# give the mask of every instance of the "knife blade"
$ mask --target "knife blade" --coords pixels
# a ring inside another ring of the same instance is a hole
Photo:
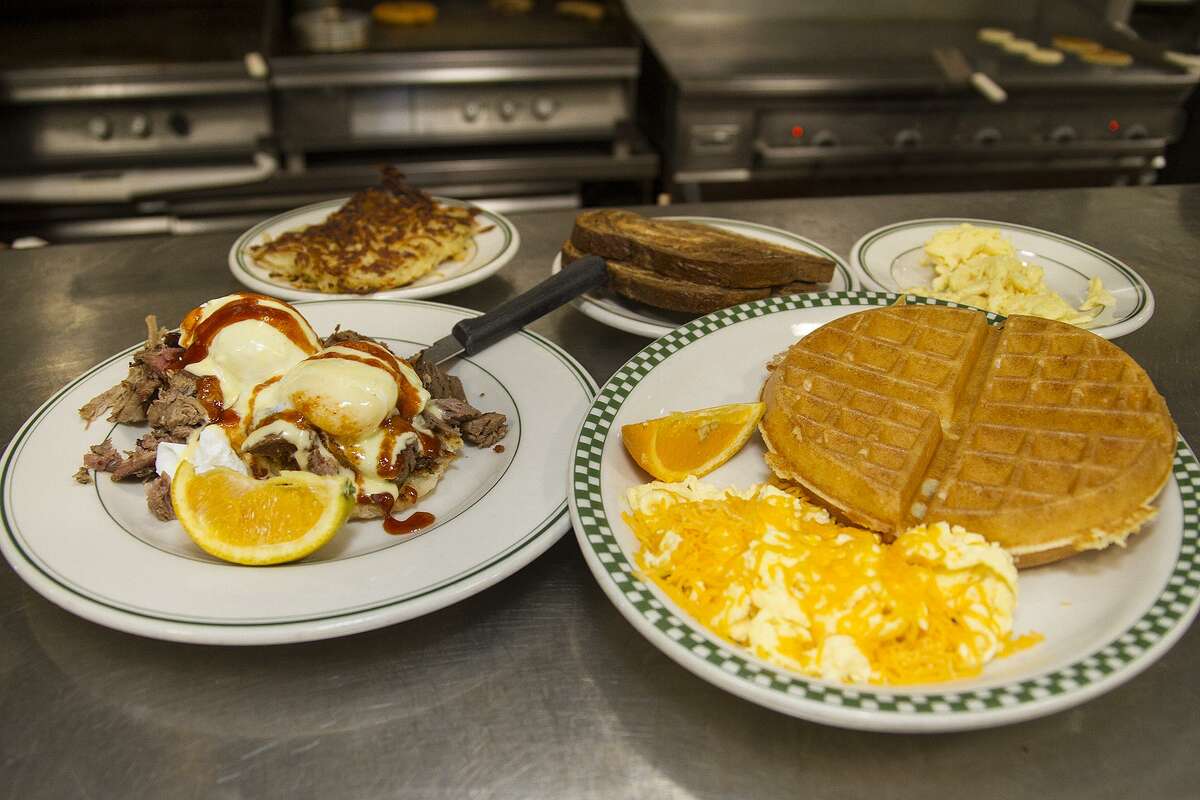
[[[496,308],[480,316],[462,320],[453,327],[450,334],[436,341],[418,355],[428,363],[440,364],[461,354],[473,355],[587,291],[607,284],[607,268],[604,260],[597,256],[588,256],[571,264],[527,291],[503,303]]]

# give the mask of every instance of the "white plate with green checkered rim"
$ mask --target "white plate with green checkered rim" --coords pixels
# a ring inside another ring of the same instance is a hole
[[[350,198],[338,198],[308,205],[282,213],[259,223],[243,233],[234,243],[228,255],[228,265],[235,278],[253,291],[292,301],[331,299],[416,299],[438,296],[476,284],[498,271],[514,257],[520,246],[520,236],[516,227],[502,214],[479,208],[478,227],[466,258],[441,263],[430,273],[403,287],[366,294],[329,294],[299,288],[271,276],[270,271],[259,265],[250,254],[250,248],[289,231],[321,223]],[[449,205],[466,206],[466,202],[436,196],[438,202]]]
[[[764,362],[816,327],[845,314],[894,302],[896,295],[880,292],[844,292],[771,298],[716,312],[694,321],[646,346],[601,388],[579,431],[571,463],[570,507],[577,538],[594,576],[616,607],[651,643],[696,675],[741,697],[787,714],[841,727],[900,732],[931,732],[989,727],[1037,717],[1070,707],[1108,691],[1145,669],[1182,636],[1200,608],[1200,466],[1184,440],[1179,440],[1173,476],[1158,499],[1159,516],[1122,549],[1115,547],[1021,573],[1015,630],[1043,632],[1047,640],[1032,648],[989,664],[980,678],[929,687],[884,688],[825,683],[777,668],[714,636],[670,602],[656,587],[639,579],[632,559],[636,541],[621,517],[624,490],[648,479],[625,454],[617,432],[621,425],[680,410],[755,399],[765,375]],[[742,452],[704,480],[717,484],[745,486],[769,478],[758,436]],[[908,301],[952,305],[920,297]]]
[[[1056,233],[1029,226],[994,220],[948,217],[911,220],[887,225],[867,233],[851,249],[850,262],[865,289],[891,291],[927,285],[933,271],[922,264],[924,245],[936,232],[965,223],[981,227],[997,228],[1014,245],[1022,259],[1043,267],[1046,285],[1076,307],[1086,298],[1090,278],[1098,276],[1117,301],[1085,327],[1108,340],[1131,333],[1146,324],[1154,314],[1155,304],[1153,294],[1145,280],[1127,265],[1107,253],[1087,244]]]
[[[655,308],[617,295],[608,289],[590,291],[572,302],[585,316],[616,329],[646,337],[657,338],[694,319],[696,315]],[[746,221],[698,216],[668,216],[660,219],[693,222],[712,226],[737,234],[830,259],[835,265],[833,278],[824,288],[828,291],[843,291],[857,289],[857,280],[844,259],[825,246],[805,237],[774,227]],[[551,264],[551,274],[556,274],[562,269],[560,252]]]

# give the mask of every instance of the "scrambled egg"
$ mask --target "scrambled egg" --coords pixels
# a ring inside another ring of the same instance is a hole
[[[1017,596],[1017,574],[1008,552],[978,535],[942,522],[917,526],[886,546],[874,532],[835,524],[825,510],[770,485],[755,485],[743,491],[719,489],[690,477],[680,483],[654,482],[630,488],[626,498],[631,510],[624,516],[642,545],[636,557],[643,574],[720,637],[749,649],[758,657],[794,671],[830,681],[893,684],[929,683],[973,676],[991,659],[1034,643],[1040,636],[1012,637],[1012,625]]]
[[[1115,298],[1104,288],[1100,278],[1091,277],[1085,301],[1077,310],[1045,285],[1043,268],[1020,260],[1013,245],[997,229],[976,227],[965,223],[957,227],[938,231],[925,245],[925,262],[933,268],[935,273],[930,286],[904,289],[908,293],[964,303],[1005,315],[1019,314],[1035,316],[1080,325],[1093,321],[1107,307],[1115,304]]]

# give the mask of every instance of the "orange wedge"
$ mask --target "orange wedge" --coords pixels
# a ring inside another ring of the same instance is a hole
[[[659,480],[670,482],[681,481],[689,475],[703,476],[727,461],[743,447],[764,413],[765,407],[761,402],[727,405],[673,414],[643,422],[621,426],[622,440],[631,457],[645,470]]]
[[[286,471],[268,480],[256,480],[222,466],[198,475],[189,461],[182,461],[171,484],[172,503],[180,523],[199,547],[218,558],[238,564],[259,565],[282,563],[307,556],[330,540],[343,524],[354,504],[353,484],[340,476],[318,476],[308,472]]]

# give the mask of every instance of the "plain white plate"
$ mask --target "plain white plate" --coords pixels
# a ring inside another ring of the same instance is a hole
[[[202,553],[176,522],[158,522],[148,513],[140,483],[115,483],[102,474],[93,485],[78,485],[70,479],[87,447],[111,435],[117,448],[131,448],[144,427],[95,422],[87,429],[76,411],[89,399],[122,379],[134,347],[116,354],[67,385],[36,411],[13,438],[0,465],[1,550],[20,576],[53,603],[99,624],[154,638],[214,644],[263,644],[328,638],[384,626],[440,609],[496,583],[536,558],[567,530],[566,485],[560,468],[572,448],[572,435],[596,391],[593,380],[567,353],[538,335],[521,331],[475,356],[452,361],[450,371],[462,379],[470,401],[482,409],[505,412],[511,425],[502,452],[466,447],[435,490],[416,506],[437,516],[434,527],[407,537],[389,536],[378,521],[351,521],[324,547],[300,563],[258,568],[225,564]],[[456,322],[477,312],[423,301],[325,301],[297,304],[318,333],[327,334],[339,324],[384,341],[404,357],[444,335]]]
[[[1117,301],[1086,328],[1108,340],[1136,331],[1152,317],[1155,306],[1153,294],[1144,280],[1132,269],[1114,257],[1089,245],[1055,233],[1027,226],[991,220],[946,217],[911,220],[881,227],[860,238],[851,249],[850,263],[866,289],[894,292],[929,284],[934,271],[922,263],[924,244],[938,231],[964,223],[982,227],[998,228],[1014,246],[1023,260],[1043,267],[1047,286],[1077,308],[1085,299],[1090,277],[1099,277]]]
[[[581,427],[571,462],[571,511],[577,538],[593,574],[614,605],[652,643],[672,659],[709,682],[756,703],[795,716],[842,727],[885,731],[928,732],[990,727],[1040,716],[1081,703],[1126,681],[1154,662],[1185,632],[1200,606],[1200,467],[1186,443],[1179,441],[1173,476],[1158,499],[1159,517],[1122,547],[1082,554],[1059,563],[1021,573],[1015,631],[1040,631],[1046,639],[1034,647],[989,664],[979,678],[932,686],[888,688],[823,682],[778,668],[719,638],[673,604],[657,587],[638,578],[635,563],[636,539],[622,519],[624,491],[649,479],[624,452],[618,432],[621,425],[677,411],[755,399],[766,376],[765,362],[820,325],[854,311],[892,303],[896,296],[872,291],[769,298],[707,315],[648,345],[603,385]],[[744,487],[770,478],[757,435],[735,458],[705,478],[706,482]],[[722,365],[722,380],[712,380],[712,365]]]
[[[350,198],[339,198],[309,205],[286,212],[259,223],[242,234],[231,247],[228,259],[230,270],[238,281],[254,291],[292,301],[316,299],[414,299],[438,296],[478,283],[498,271],[513,258],[520,246],[520,236],[515,226],[504,216],[482,208],[476,220],[481,229],[474,237],[468,256],[463,260],[445,262],[423,277],[403,287],[363,295],[351,294],[329,294],[294,287],[285,281],[271,277],[268,270],[258,265],[250,254],[250,248],[274,238],[288,231],[321,223]],[[449,205],[469,205],[460,201],[438,197],[436,201]]]
[[[694,319],[697,315],[660,309],[624,298],[607,289],[590,291],[573,301],[582,313],[598,322],[623,331],[652,338],[657,338]],[[734,233],[827,258],[835,262],[834,277],[827,286],[827,291],[842,291],[857,288],[856,281],[843,259],[824,246],[807,238],[776,228],[751,222],[699,216],[673,216],[659,218],[705,224]],[[551,274],[557,274],[562,268],[562,258],[559,252],[551,265]]]

